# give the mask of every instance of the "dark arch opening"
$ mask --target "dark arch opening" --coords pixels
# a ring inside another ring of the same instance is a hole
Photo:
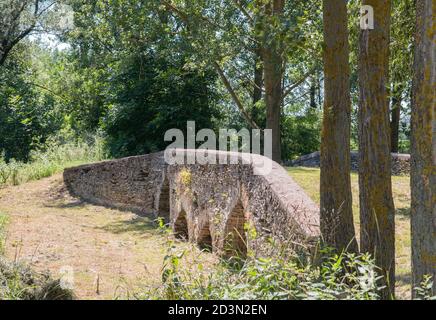
[[[198,238],[198,244],[201,249],[207,251],[212,252],[212,239],[211,235],[209,222],[206,222],[200,230]]]
[[[165,178],[161,188],[161,191],[159,196],[158,217],[160,217],[164,219],[165,223],[169,223],[170,219],[170,193],[169,182],[167,178]]]
[[[188,225],[187,223],[186,212],[182,210],[179,214],[174,224],[174,231],[176,238],[186,240],[190,239],[189,238]]]
[[[245,226],[246,221],[245,219],[244,208],[239,200],[229,216],[225,229],[224,250],[224,256],[229,257],[236,257],[245,258],[247,254],[247,239],[246,235]]]

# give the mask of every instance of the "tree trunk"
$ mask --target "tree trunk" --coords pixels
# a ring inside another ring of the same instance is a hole
[[[273,52],[273,50],[266,49],[264,56],[266,58],[264,61],[265,85],[266,121],[266,129],[272,129],[272,159],[280,163],[281,161],[281,126],[280,128],[281,116],[282,89],[281,80],[281,58]]]
[[[261,56],[259,50],[256,50],[255,64],[254,69],[254,80],[253,101],[253,105],[254,105],[262,99],[263,76],[263,66]]]
[[[412,247],[412,263],[413,287],[419,285],[425,275],[433,276],[433,295],[436,295],[436,180],[435,176],[436,156],[436,140],[434,136],[436,132],[435,100],[436,94],[436,56],[434,16],[436,5],[433,0],[417,0],[417,14],[415,56],[412,110],[411,173],[411,191],[412,195],[411,212]]]
[[[387,287],[382,292],[382,299],[394,298],[395,280],[395,212],[392,194],[389,113],[389,106],[387,92],[389,56],[390,14],[391,0],[364,0],[362,4],[372,6],[374,10],[374,29],[362,30],[360,34],[360,43],[359,74],[360,88],[359,111],[359,172],[361,236],[361,251],[371,253],[375,258],[376,263],[381,269],[384,277],[380,282]]]
[[[324,38],[324,72],[325,90],[321,152],[321,182],[320,186],[321,202],[321,231],[325,242],[339,251],[346,250],[357,252],[358,250],[353,220],[350,169],[350,137],[351,115],[350,79],[348,33],[347,24],[347,7],[346,0],[323,0]]]
[[[399,129],[400,121],[401,101],[402,103],[401,94],[403,92],[394,91],[392,98],[391,113],[391,121],[390,125],[391,133],[391,152],[394,153],[398,153],[399,151]]]
[[[310,107],[314,109],[318,108],[317,107],[316,98],[316,81],[314,77],[311,77],[310,94]]]
[[[252,95],[253,105],[252,109],[251,116],[254,121],[259,124],[259,126],[263,128],[265,127],[265,123],[259,119],[259,108],[255,105],[262,99],[263,77],[263,72],[264,72],[262,59],[261,55],[261,51],[259,48],[255,50],[254,80],[253,97]]]
[[[283,51],[282,44],[276,37],[271,40],[270,37],[270,24],[266,25],[265,42],[262,52],[262,57],[264,64],[264,77],[265,93],[266,115],[266,129],[272,129],[272,159],[280,163],[281,161],[281,114],[282,92],[283,60],[282,53]],[[284,0],[271,0],[266,6],[266,16],[270,16],[270,17],[282,15],[284,10]]]

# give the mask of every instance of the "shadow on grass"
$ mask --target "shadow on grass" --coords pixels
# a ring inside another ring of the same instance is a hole
[[[99,229],[116,234],[129,233],[137,233],[142,234],[146,233],[151,234],[156,234],[158,231],[156,222],[149,218],[145,217],[136,217],[132,219],[127,221],[119,221],[105,225],[104,227],[98,228]]]
[[[288,172],[299,173],[319,173],[319,168],[313,167],[285,167],[285,168]]]
[[[408,272],[408,273],[396,276],[396,280],[397,284],[404,285],[411,285],[412,280],[412,276],[410,272]]]
[[[410,218],[411,211],[410,207],[405,207],[407,208],[398,208],[396,211],[396,215],[401,217],[404,218]]]
[[[66,209],[81,208],[85,207],[86,204],[87,203],[81,200],[75,200],[67,203],[59,203],[57,204],[52,202],[50,203],[45,204],[45,207],[52,208]]]

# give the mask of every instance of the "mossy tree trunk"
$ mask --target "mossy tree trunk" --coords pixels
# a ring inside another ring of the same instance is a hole
[[[324,69],[325,79],[323,124],[321,150],[321,182],[320,186],[321,202],[321,230],[325,243],[341,251],[345,249],[356,252],[358,249],[353,220],[350,169],[350,138],[351,116],[350,81],[349,50],[347,20],[347,0],[323,0],[324,38]]]
[[[379,283],[386,286],[382,293],[382,299],[394,298],[395,280],[395,212],[392,194],[391,169],[389,108],[387,89],[389,69],[389,48],[391,0],[364,0],[361,4],[373,6],[374,12],[374,29],[361,30],[360,37],[359,77],[360,85],[359,114],[359,171],[361,238],[361,251],[370,253],[375,257],[376,263],[380,268],[384,277]]]
[[[412,108],[411,173],[411,191],[412,195],[411,214],[412,246],[412,261],[413,287],[419,285],[425,275],[433,276],[433,294],[436,294],[436,180],[435,176],[436,160],[436,140],[433,136],[436,132],[436,119],[435,115],[436,101],[436,61],[435,29],[434,20],[434,15],[436,11],[436,3],[432,0],[417,0],[417,13],[414,76]]]

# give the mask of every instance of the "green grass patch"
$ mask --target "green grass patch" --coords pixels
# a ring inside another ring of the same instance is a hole
[[[410,203],[411,199],[410,192],[410,176],[392,176],[392,182],[393,196],[396,209],[396,263],[397,285],[397,293],[399,297],[406,298],[410,298],[411,284],[411,247],[410,224]],[[291,167],[287,169],[290,175],[305,191],[318,205],[320,201],[320,168]],[[353,172],[351,175],[351,181],[353,197],[353,211],[357,237],[359,238],[360,227],[359,208],[359,195],[358,174]]]

